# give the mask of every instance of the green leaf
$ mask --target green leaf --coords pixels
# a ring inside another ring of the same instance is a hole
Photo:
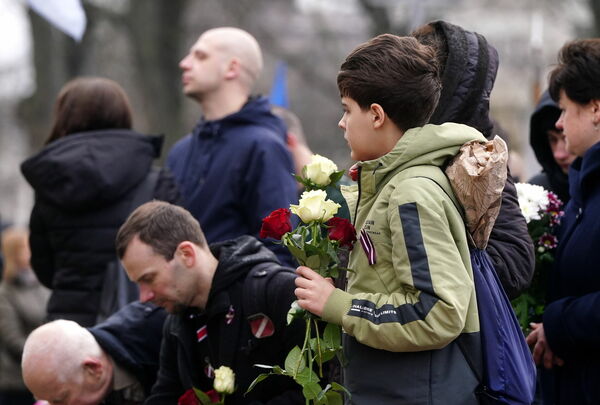
[[[351,396],[351,393],[343,386],[338,383],[334,382],[331,383],[332,387],[332,390],[340,392],[344,392],[349,396]]]
[[[319,255],[312,255],[306,259],[306,266],[310,268],[315,270],[319,270],[321,263],[321,261]]]
[[[273,369],[273,373],[279,375],[287,375],[286,371],[284,370],[279,366],[274,366]]]
[[[343,176],[344,175],[344,171],[342,170],[343,171],[338,171],[331,174],[330,177],[331,185],[335,185]]]
[[[286,246],[292,255],[299,261],[306,262],[306,253],[301,249],[297,247],[290,244],[286,244]]]
[[[322,350],[321,355],[322,363],[329,361],[335,357],[337,351],[335,350]],[[318,360],[318,356],[315,356],[315,360]]]
[[[248,394],[257,384],[265,379],[272,374],[270,373],[262,373],[257,376],[252,382],[249,386],[244,395]],[[203,393],[206,397],[208,400],[207,404],[210,404],[210,398]],[[204,403],[201,405],[205,405]]]
[[[338,350],[341,345],[341,327],[337,325],[331,323],[327,323],[323,335],[323,342],[326,347],[334,350]]]
[[[290,307],[286,316],[287,324],[288,325],[295,319],[303,319],[306,313],[306,311],[300,308]]]
[[[194,387],[193,388],[195,394],[201,404],[202,405],[210,405],[212,402],[209,396],[202,391]]]
[[[303,386],[310,382],[317,382],[317,384],[320,380],[318,376],[313,370],[309,368],[306,368],[296,375],[295,380],[297,383]]]
[[[342,395],[338,392],[332,391],[327,391],[325,395],[328,401],[327,403],[330,405],[343,405],[343,399]]]
[[[305,360],[303,357],[301,349],[296,345],[288,354],[285,360],[285,371],[290,375],[295,377],[296,375],[306,367]]]
[[[317,398],[317,397],[321,391],[321,388],[319,384],[315,382],[309,382],[305,384],[303,384],[303,389],[302,391],[305,398],[309,400],[313,400]]]

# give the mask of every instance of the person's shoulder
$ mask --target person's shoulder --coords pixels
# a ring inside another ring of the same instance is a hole
[[[180,139],[174,143],[169,152],[169,155],[179,152],[182,150],[186,149],[190,142],[191,142],[192,134],[188,133]]]
[[[413,202],[419,202],[436,200],[440,196],[444,194],[444,190],[437,184],[435,180],[425,176],[404,177],[398,175],[391,178],[386,185],[386,186],[390,188],[390,199],[399,204]]]

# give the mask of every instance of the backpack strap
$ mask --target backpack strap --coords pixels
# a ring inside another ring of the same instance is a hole
[[[452,202],[464,221],[465,217],[464,210],[453,192],[451,184],[447,176],[439,167],[430,165],[422,165],[420,166],[414,166],[405,170],[399,174],[403,178],[426,178],[437,184],[444,192]],[[471,369],[480,383],[483,383],[483,375],[476,365],[477,361],[473,359],[467,347],[468,343],[459,336],[456,341],[457,344]],[[468,241],[471,246],[474,246],[472,238],[465,225],[465,229]]]
[[[295,271],[290,268],[285,267],[273,262],[264,262],[254,266],[249,272],[244,281],[243,297],[244,312],[248,318],[258,314],[265,314],[268,312],[267,301],[267,288],[278,290],[281,286],[281,282],[287,278],[296,279]],[[269,285],[276,274],[283,274],[286,278],[276,278],[276,285]]]

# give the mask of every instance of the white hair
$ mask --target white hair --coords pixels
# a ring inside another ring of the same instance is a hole
[[[90,332],[73,321],[63,320],[57,320],[38,327],[28,337],[24,346],[22,358],[22,369],[25,376],[41,367],[52,374],[57,382],[66,382],[71,380],[83,378],[82,365],[85,358],[89,356],[96,358],[100,357],[103,351]]]

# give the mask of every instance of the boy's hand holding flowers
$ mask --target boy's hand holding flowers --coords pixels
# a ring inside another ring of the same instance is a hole
[[[287,356],[284,367],[259,365],[272,371],[258,376],[250,386],[248,391],[270,374],[288,375],[303,387],[303,393],[307,401],[314,401],[320,403],[341,403],[343,387],[333,382],[323,387],[318,383],[323,376],[322,364],[339,354],[341,347],[341,329],[339,325],[328,324],[323,328],[319,328],[317,316],[321,315],[328,299],[334,289],[331,277],[337,277],[341,269],[338,254],[339,249],[351,249],[356,239],[356,232],[353,226],[347,219],[335,217],[341,205],[329,199],[326,190],[340,192],[334,187],[343,174],[331,160],[315,154],[310,164],[304,167],[303,172],[304,177],[295,177],[306,189],[297,205],[290,205],[290,209],[282,208],[274,211],[264,219],[260,234],[261,238],[269,237],[280,240],[297,260],[300,265],[297,270],[296,288],[295,292],[298,299],[292,306],[288,314],[288,324],[296,318],[303,318],[306,323],[306,332],[303,347],[294,347]],[[292,213],[300,218],[301,222],[294,230],[289,219]],[[312,370],[314,361],[318,364],[319,375]]]
[[[301,265],[296,271],[299,276],[295,281],[297,288],[294,292],[298,299],[298,304],[301,308],[306,310],[317,316],[321,316],[323,312],[326,303],[335,287],[331,278],[325,278],[316,272],[309,268]]]

